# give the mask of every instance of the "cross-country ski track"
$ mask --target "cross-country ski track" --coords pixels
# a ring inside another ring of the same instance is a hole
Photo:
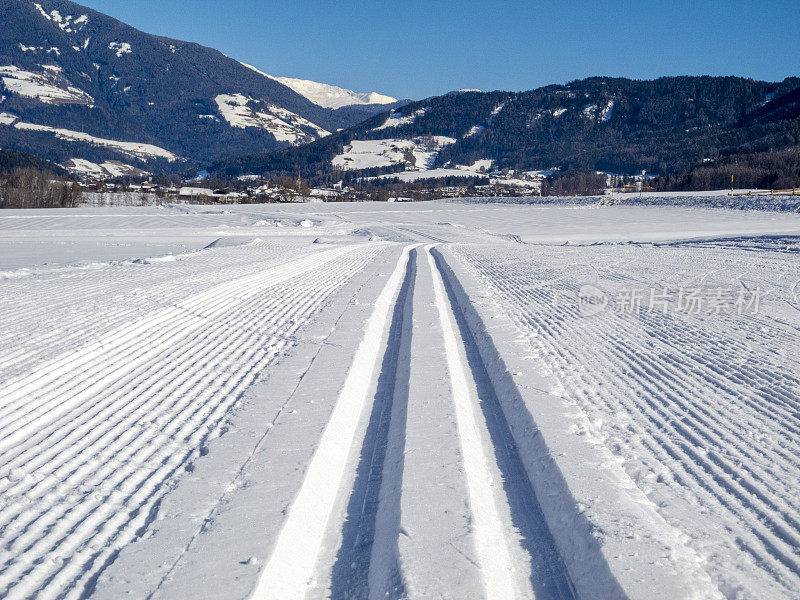
[[[70,226],[89,233],[97,221],[135,250],[146,235],[161,236],[177,253],[124,259],[117,248],[86,261],[0,269],[0,597],[11,599],[291,600],[304,598],[671,599],[794,597],[800,592],[800,515],[799,492],[800,314],[796,293],[800,267],[782,241],[748,238],[736,216],[699,222],[704,239],[676,239],[658,231],[632,232],[646,241],[629,244],[603,239],[605,224],[596,225],[598,238],[574,246],[535,238],[543,210],[529,224],[516,208],[425,204],[417,208],[325,208],[314,214],[290,208],[244,207],[218,213],[185,207],[138,221],[132,208],[118,231],[109,210],[89,219],[68,212]],[[769,287],[760,313],[711,313],[692,318],[652,310],[581,317],[574,299],[581,284],[606,282],[610,291],[637,285],[679,285],[697,271],[709,283]],[[0,241],[44,237],[64,223],[55,211],[49,218],[0,217]],[[676,218],[698,219],[689,209]]]

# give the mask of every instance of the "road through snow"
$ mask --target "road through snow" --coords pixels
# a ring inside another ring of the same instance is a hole
[[[0,597],[12,599],[216,599],[365,598],[706,599],[793,598],[800,594],[800,394],[799,217],[659,207],[512,207],[429,203],[396,206],[370,205],[163,207],[0,214],[0,505]],[[758,311],[669,312],[643,305],[626,312],[613,303],[627,292],[683,288],[765,290]],[[577,293],[589,283],[612,299],[604,312],[580,313]],[[41,260],[51,235],[64,255]]]

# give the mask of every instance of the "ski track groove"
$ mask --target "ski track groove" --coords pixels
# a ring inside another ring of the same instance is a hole
[[[0,418],[0,431],[21,434],[33,428],[41,433],[15,449],[5,442],[0,464],[5,474],[4,503],[0,509],[0,540],[5,554],[0,573],[0,587],[6,599],[80,597],[118,548],[132,540],[148,521],[171,476],[188,463],[210,436],[217,435],[226,412],[262,369],[291,342],[291,338],[331,294],[368,263],[382,247],[347,247],[306,255],[242,277],[220,284],[177,303],[181,308],[162,308],[163,318],[150,316],[106,334],[113,341],[122,340],[112,353],[85,353],[81,363],[66,356],[54,362],[56,368],[43,378],[24,377],[0,387],[0,396],[8,399]],[[71,402],[69,409],[53,414],[62,397],[82,389],[85,403]],[[25,403],[35,392],[39,399],[30,415],[26,415]],[[154,339],[152,330],[167,320],[172,324]],[[118,368],[135,359],[134,368]]]
[[[284,600],[304,597],[320,552],[335,500],[340,488],[360,417],[368,400],[369,391],[379,358],[385,330],[408,263],[411,246],[406,246],[387,282],[377,298],[336,403],[306,472],[301,486],[289,509],[271,555],[260,575],[251,599],[272,598]]]
[[[345,515],[339,515],[326,527],[344,531],[332,565],[320,564],[316,569],[333,573],[330,591],[334,597],[406,597],[404,581],[413,565],[397,565],[397,536],[402,534],[399,496],[402,492],[403,456],[405,446],[407,389],[404,382],[414,368],[411,344],[415,289],[422,286],[430,289],[436,321],[440,323],[445,360],[442,364],[451,395],[441,401],[451,406],[460,453],[460,470],[465,482],[465,500],[471,524],[469,535],[477,553],[473,556],[461,555],[477,568],[476,582],[487,598],[544,597],[573,598],[566,571],[547,529],[521,463],[513,463],[516,449],[507,430],[505,439],[495,439],[506,420],[498,404],[484,405],[497,397],[479,386],[490,386],[482,362],[476,366],[470,361],[479,359],[470,334],[464,332],[448,289],[430,244],[410,252],[404,283],[393,305],[393,315],[382,351],[383,370],[379,380],[369,425],[365,429],[353,484]],[[271,568],[264,571],[252,599],[301,597],[316,585],[306,568],[301,575],[291,577],[291,590],[284,578],[291,562],[284,556],[277,562],[274,555],[288,550],[277,548],[270,561]],[[496,473],[502,480],[508,473],[502,469],[515,468],[514,492],[500,485],[488,465],[501,461]],[[297,521],[317,523],[323,521],[305,510]],[[525,515],[515,514],[510,494],[515,494],[516,510],[525,509]],[[313,551],[306,560],[309,564],[320,560]],[[299,539],[301,533],[293,527],[291,540]],[[519,576],[534,566],[529,574],[535,581]],[[424,276],[418,269],[420,260],[425,261]],[[495,419],[493,435],[488,421]],[[513,560],[510,551],[511,544],[516,548]],[[292,558],[297,560],[297,549],[293,547]],[[526,544],[519,536],[531,536]],[[403,360],[404,347],[410,354]],[[330,503],[315,508],[331,507]],[[404,379],[396,384],[396,376]]]
[[[476,421],[475,407],[467,378],[473,375],[460,356],[458,344],[464,344],[452,321],[456,318],[451,314],[452,308],[446,294],[442,275],[434,261],[430,246],[426,246],[425,253],[432,274],[435,303],[442,329],[443,342],[462,453],[463,467],[469,495],[469,504],[474,523],[473,534],[487,598],[501,600],[515,597],[510,554],[500,515],[497,509],[494,490],[495,483],[487,465],[487,459]]]

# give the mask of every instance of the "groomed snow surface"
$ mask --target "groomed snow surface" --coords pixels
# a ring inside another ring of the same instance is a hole
[[[293,598],[790,599],[800,595],[800,215],[666,206],[525,206],[463,203],[112,207],[0,212],[0,597],[10,599],[289,599]]]

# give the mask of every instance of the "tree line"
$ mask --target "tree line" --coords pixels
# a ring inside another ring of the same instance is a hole
[[[50,172],[31,167],[21,167],[0,174],[0,209],[9,208],[56,208],[73,207],[77,205],[81,196],[81,189],[78,183],[65,179],[58,179]]]
[[[659,191],[685,190],[689,191],[712,190],[735,188],[779,189],[800,188],[800,148],[796,147],[777,151],[733,155],[700,164],[689,170],[659,178],[653,182]]]

